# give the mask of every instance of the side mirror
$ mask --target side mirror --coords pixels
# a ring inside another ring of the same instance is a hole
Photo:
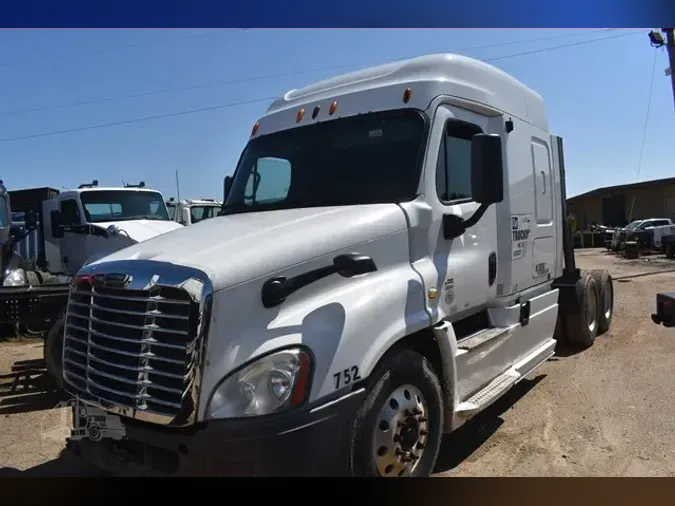
[[[27,231],[31,231],[37,229],[37,215],[33,209],[27,209],[24,215],[24,226]]]
[[[471,148],[471,188],[473,200],[478,203],[484,205],[496,204],[503,201],[503,165],[501,136],[494,134],[477,134],[472,137]]]
[[[62,227],[60,223],[60,218],[61,218],[59,210],[54,210],[50,212],[50,221],[52,236],[55,238],[61,238],[65,235]]]
[[[181,224],[182,224],[186,226],[190,224],[191,224],[191,218],[190,209],[186,207],[183,207],[181,211]]]
[[[232,176],[226,176],[224,179],[223,198],[223,202],[225,202],[226,201],[232,185],[233,180]]]

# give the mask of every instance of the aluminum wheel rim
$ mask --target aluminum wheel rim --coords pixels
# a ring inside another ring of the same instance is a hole
[[[394,390],[390,395],[378,414],[372,442],[373,446],[373,455],[379,475],[383,477],[395,477],[410,476],[420,462],[424,452],[428,437],[428,408],[424,397],[418,388],[411,385],[403,385]]]
[[[597,322],[597,296],[595,290],[588,290],[588,298],[586,306],[587,316],[587,321],[588,329],[591,333],[595,330]]]

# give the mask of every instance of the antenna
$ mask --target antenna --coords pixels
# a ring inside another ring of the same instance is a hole
[[[180,201],[180,197],[179,182],[178,170],[176,169],[175,173],[176,181],[177,196],[177,200]]]

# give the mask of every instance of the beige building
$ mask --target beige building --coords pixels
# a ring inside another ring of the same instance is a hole
[[[633,220],[652,218],[669,218],[675,220],[675,178],[667,178],[630,184],[601,188],[594,190],[569,198],[567,202],[568,212],[576,221],[578,230],[582,230],[593,224],[612,226],[622,226]]]

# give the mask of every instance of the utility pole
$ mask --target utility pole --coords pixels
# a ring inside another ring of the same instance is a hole
[[[666,46],[669,62],[669,67],[666,71],[666,75],[670,75],[674,104],[675,106],[675,28],[662,28],[661,32],[655,31],[651,31],[649,34],[651,45],[655,47],[661,47]]]

